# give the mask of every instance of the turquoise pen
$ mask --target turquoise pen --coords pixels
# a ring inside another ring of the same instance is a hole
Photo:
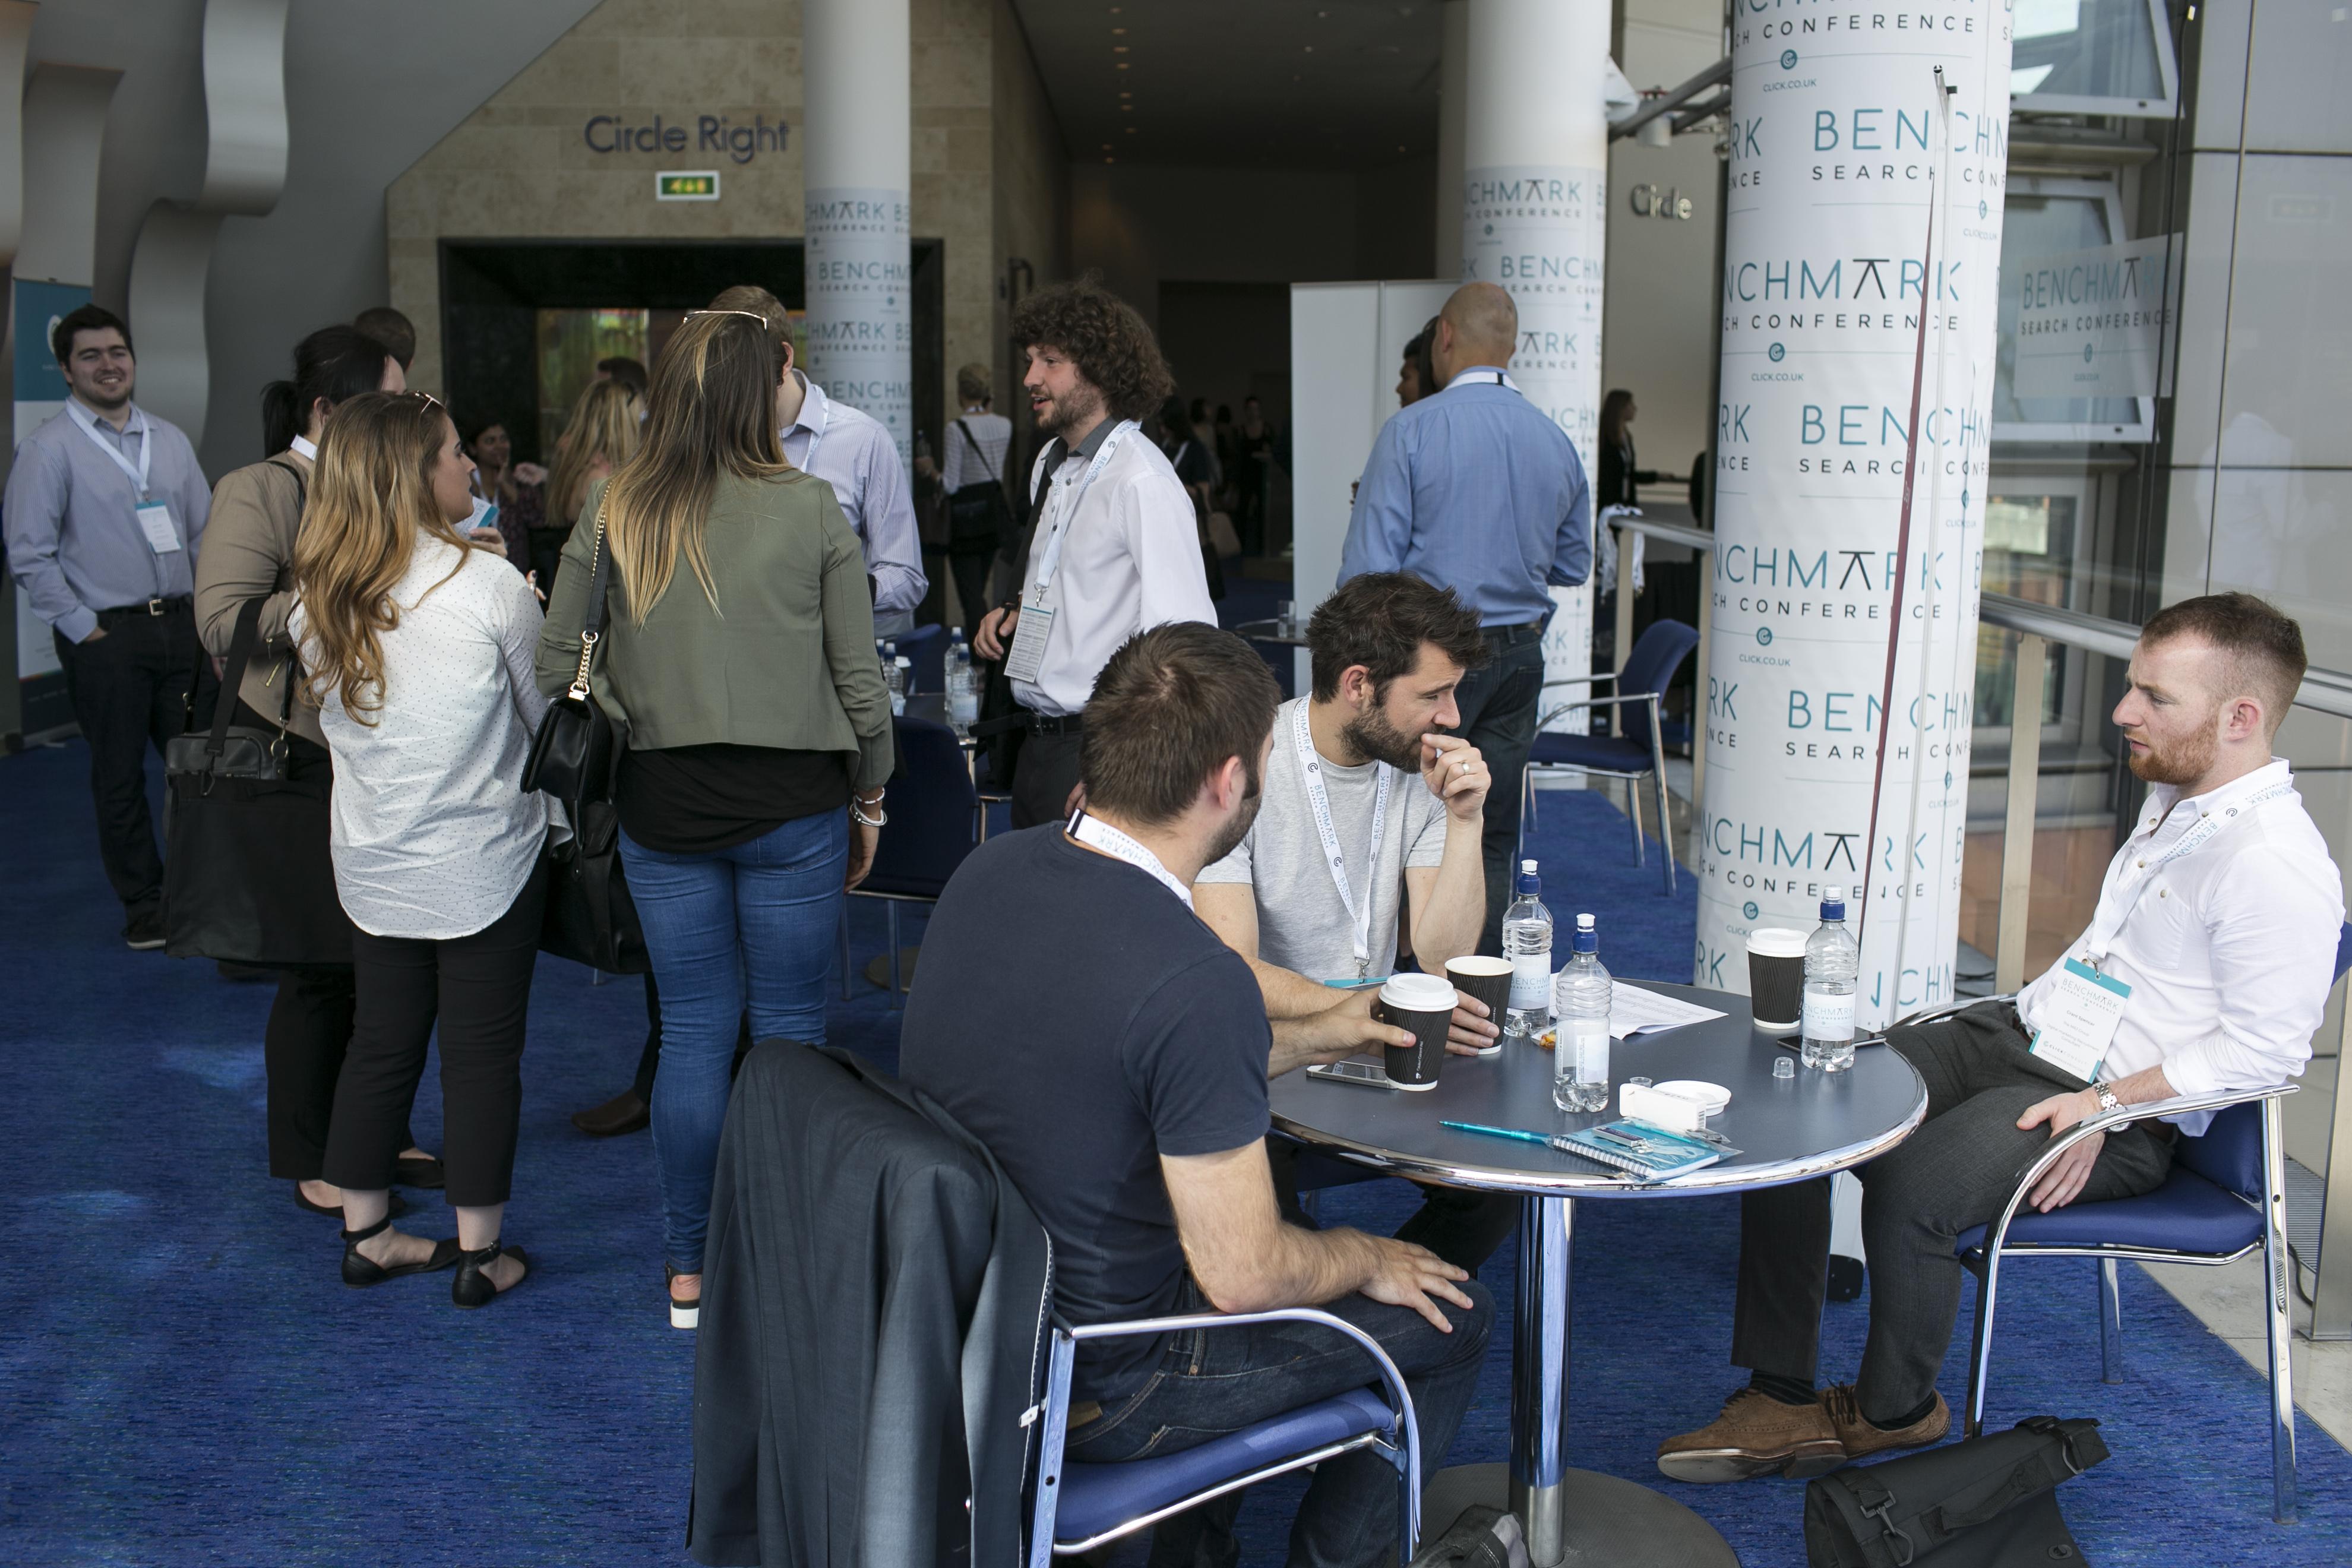
[[[1575,1152],[1565,1139],[1556,1135],[1452,1121],[1441,1121],[1441,1126],[1458,1131],[1538,1143],[1569,1152]]]

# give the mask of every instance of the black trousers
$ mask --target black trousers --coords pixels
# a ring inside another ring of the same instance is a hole
[[[537,589],[541,595],[551,595],[563,549],[572,530],[568,526],[561,527],[533,527],[527,531],[530,570],[535,574]]]
[[[949,551],[947,560],[953,581],[967,637],[976,628],[979,619],[992,607],[989,596],[989,577],[997,557],[994,541],[976,550],[956,549]]]
[[[520,1065],[546,893],[544,868],[536,868],[508,910],[481,931],[445,941],[389,938],[354,931],[357,1020],[336,1089],[324,1175],[338,1186],[367,1192],[389,1187],[398,1152],[405,1145],[407,1116],[437,1021],[444,1099],[446,1200],[454,1206],[477,1207],[503,1204],[509,1195],[520,1101]]]
[[[1540,622],[1488,629],[1484,633],[1490,662],[1463,679],[1455,693],[1461,719],[1460,734],[1479,749],[1492,782],[1484,805],[1482,843],[1486,912],[1477,952],[1499,956],[1501,919],[1509,900],[1518,838],[1523,777],[1538,721],[1543,675]]]
[[[1017,829],[1064,819],[1070,793],[1080,783],[1081,734],[1031,734],[1023,739],[1015,768],[1010,809],[1012,827]]]
[[[1484,1193],[1431,1184],[1423,1186],[1423,1205],[1396,1229],[1394,1238],[1422,1246],[1445,1261],[1475,1276],[1482,1265],[1515,1232],[1524,1204],[1517,1195]],[[1278,1206],[1287,1219],[1307,1228],[1320,1228],[1306,1214],[1299,1198],[1299,1159],[1303,1147],[1289,1137],[1269,1134],[1265,1142]]]
[[[78,644],[53,631],[73,713],[88,742],[101,861],[111,887],[128,911],[135,915],[161,907],[163,867],[148,799],[144,753],[151,743],[160,754],[168,740],[184,731],[193,681],[196,723],[209,724],[219,687],[208,659],[200,659],[193,611],[185,603],[158,616],[143,610],[101,612],[99,622],[105,637]]]
[[[1927,1401],[1950,1344],[1964,1273],[1953,1249],[1960,1232],[1995,1220],[2025,1171],[2050,1142],[2046,1126],[2020,1130],[2015,1122],[2033,1103],[2085,1087],[2081,1079],[2028,1052],[2029,1040],[2009,1003],[1988,1003],[1926,1024],[1888,1031],[1888,1045],[1918,1069],[1928,1089],[1927,1119],[1906,1142],[1853,1172],[1864,1184],[1863,1225],[1870,1279],[1868,1339],[1857,1383],[1857,1398],[1866,1416],[1890,1421]],[[1753,1371],[1811,1381],[1816,1373],[1831,1233],[1830,1182],[1818,1179],[1744,1194],[1732,1362]],[[2145,1121],[2108,1133],[2078,1202],[2099,1202],[2147,1193],[2162,1183],[2170,1166],[2175,1134],[2168,1123]]]

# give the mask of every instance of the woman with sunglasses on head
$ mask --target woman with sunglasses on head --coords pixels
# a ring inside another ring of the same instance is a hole
[[[335,1097],[324,1174],[343,1190],[344,1282],[358,1286],[458,1264],[452,1300],[477,1308],[522,1280],[530,1260],[500,1241],[520,1121],[520,1063],[546,889],[540,858],[550,820],[544,796],[520,788],[527,748],[547,704],[533,682],[530,659],[541,620],[534,593],[496,549],[467,539],[471,467],[444,407],[423,394],[366,395],[344,402],[328,421],[295,558],[295,634],[335,770],[331,845],[338,892],[352,923],[358,1017]],[[405,1116],[437,1025],[441,1058],[447,1202],[456,1209],[458,1237],[437,1243],[388,1228],[387,1191]]]
[[[262,599],[257,642],[238,692],[233,723],[284,735],[286,776],[297,782],[329,779],[332,770],[316,705],[297,694],[289,710],[282,700],[299,676],[287,624],[294,605],[293,561],[298,531],[324,424],[339,404],[366,393],[404,389],[401,366],[383,344],[351,327],[339,325],[314,331],[295,346],[293,379],[271,383],[262,394],[266,460],[229,473],[217,485],[194,580],[195,615],[207,653],[227,655],[241,609],[255,597]],[[353,974],[348,963],[282,969],[265,1034],[268,1162],[271,1176],[292,1181],[299,1207],[341,1218],[341,1193],[321,1174],[333,1097],[353,1026]],[[438,1188],[444,1180],[441,1164],[404,1132],[394,1179],[402,1186]]]
[[[748,1005],[753,1038],[824,1043],[832,942],[845,893],[871,866],[892,757],[891,712],[877,661],[864,553],[827,485],[791,467],[780,447],[774,403],[782,361],[763,317],[749,312],[713,310],[689,314],[657,364],[644,444],[610,479],[592,486],[563,555],[538,655],[540,689],[552,696],[576,676],[595,551],[610,556],[607,613],[592,674],[595,697],[628,737],[616,787],[621,856],[657,981],[662,1043],[650,1114],[664,1204],[671,1322],[696,1326],[712,1180],[740,1016]]]

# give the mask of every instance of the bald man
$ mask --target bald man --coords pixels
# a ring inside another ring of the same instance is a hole
[[[1487,906],[1479,952],[1496,955],[1517,835],[1521,780],[1534,737],[1543,676],[1540,636],[1553,607],[1549,587],[1584,583],[1592,559],[1590,487],[1574,447],[1554,420],[1525,398],[1507,373],[1517,339],[1517,312],[1507,290],[1475,281],[1452,294],[1434,325],[1431,357],[1441,391],[1401,409],[1380,431],[1360,481],[1341,559],[1339,581],[1367,573],[1404,571],[1454,593],[1478,611],[1490,658],[1455,689],[1463,736],[1478,748],[1492,770],[1482,838]]]

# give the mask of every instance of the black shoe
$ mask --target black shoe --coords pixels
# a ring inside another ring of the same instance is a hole
[[[571,1120],[579,1130],[594,1137],[612,1137],[641,1131],[649,1125],[650,1115],[648,1103],[632,1089],[598,1107],[572,1114]]]
[[[344,1210],[339,1205],[325,1205],[312,1202],[303,1193],[299,1181],[293,1184],[293,1194],[299,1208],[317,1215],[341,1219]],[[387,1220],[399,1217],[409,1212],[410,1205],[395,1193],[390,1194]]]
[[[216,973],[223,981],[240,984],[276,980],[278,972],[270,969],[228,961],[216,961]]]
[[[444,1188],[446,1180],[443,1163],[437,1156],[402,1156],[395,1161],[394,1184],[421,1189],[437,1190]]]
[[[508,1247],[495,1242],[487,1247],[458,1252],[458,1269],[452,1285],[452,1304],[462,1309],[475,1309],[486,1305],[503,1292],[482,1270],[497,1260],[502,1252],[523,1265],[526,1278],[531,1266],[529,1257],[520,1247]]]
[[[133,951],[159,951],[166,945],[166,936],[160,907],[152,907],[130,912],[121,934],[126,945]]]
[[[431,1257],[422,1261],[390,1266],[379,1265],[358,1251],[358,1244],[384,1231],[391,1224],[389,1215],[362,1232],[341,1231],[345,1247],[341,1271],[344,1284],[356,1288],[373,1286],[398,1277],[447,1268],[464,1256],[456,1237],[436,1241]]]

